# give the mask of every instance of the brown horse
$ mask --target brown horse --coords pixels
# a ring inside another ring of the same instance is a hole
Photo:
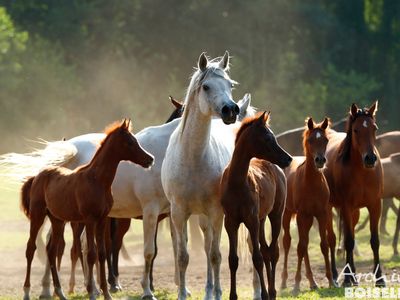
[[[279,255],[278,237],[281,229],[282,216],[285,204],[286,194],[286,180],[282,170],[274,164],[278,165],[283,168],[288,166],[292,159],[277,143],[275,138],[267,123],[269,115],[264,112],[256,117],[245,120],[237,133],[232,160],[225,170],[221,182],[221,201],[225,215],[225,228],[229,237],[229,264],[231,275],[231,281],[230,300],[237,299],[236,286],[236,273],[238,266],[237,248],[238,244],[238,227],[243,222],[250,232],[253,264],[259,276],[261,287],[261,299],[268,299],[268,295],[263,278],[263,259],[266,267],[268,279],[268,290],[270,299],[275,299],[276,295],[275,284],[275,270]],[[265,239],[264,227],[267,215],[270,221],[272,230],[272,239],[269,247]]]
[[[324,172],[330,188],[330,204],[340,209],[340,213],[343,220],[345,242],[346,258],[345,274],[343,285],[348,286],[356,282],[354,275],[355,269],[353,257],[354,241],[354,230],[359,218],[359,209],[363,207],[367,208],[369,212],[371,237],[370,242],[374,257],[374,272],[377,276],[376,285],[384,285],[384,281],[381,277],[381,271],[379,255],[379,238],[378,227],[381,210],[381,199],[383,183],[383,173],[379,155],[375,147],[376,132],[377,128],[375,117],[377,109],[377,101],[369,108],[359,109],[356,104],[352,104],[348,119],[346,136],[344,138],[333,131],[329,136],[329,141],[327,149],[327,167]]]
[[[45,169],[36,176],[29,179],[22,187],[22,207],[25,213],[30,220],[30,235],[27,245],[26,253],[27,263],[27,270],[24,288],[25,295],[23,299],[29,299],[31,262],[36,248],[35,243],[38,231],[43,223],[46,213],[51,222],[52,232],[47,249],[53,280],[56,295],[62,299],[66,299],[61,287],[55,262],[59,242],[62,237],[66,221],[85,223],[89,251],[88,255],[89,273],[89,279],[87,287],[91,299],[95,299],[92,283],[93,273],[93,265],[96,259],[96,252],[94,237],[96,237],[97,252],[100,264],[100,278],[101,286],[105,299],[112,299],[108,291],[105,275],[105,239],[104,235],[107,216],[112,206],[113,202],[111,187],[119,162],[123,160],[128,160],[147,168],[153,163],[153,157],[142,148],[129,130],[130,121],[125,120],[120,124],[114,124],[106,131],[107,135],[90,163],[72,171],[62,167],[56,167]]]
[[[307,121],[307,126],[303,134],[303,145],[305,160],[299,165],[293,164],[285,170],[288,188],[286,205],[283,217],[283,227],[284,231],[283,242],[285,254],[282,276],[282,288],[286,288],[286,283],[288,276],[287,269],[288,255],[290,248],[291,237],[290,236],[290,222],[293,215],[297,214],[296,219],[297,223],[299,239],[297,250],[298,259],[297,270],[295,281],[294,293],[296,294],[300,291],[301,269],[301,265],[304,257],[307,277],[310,283],[310,288],[314,289],[318,287],[313,276],[309,260],[308,251],[309,231],[312,225],[315,216],[319,224],[319,230],[321,241],[320,246],[325,262],[326,276],[331,287],[336,285],[332,277],[331,268],[329,261],[328,245],[327,236],[328,224],[330,223],[329,233],[333,233],[331,210],[329,204],[329,188],[322,170],[326,162],[325,153],[328,140],[326,133],[329,124],[329,120],[326,117],[323,122],[319,124],[315,124],[311,117]]]

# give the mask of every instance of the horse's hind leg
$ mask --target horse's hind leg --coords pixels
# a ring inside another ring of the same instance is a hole
[[[154,238],[156,234],[157,223],[158,215],[158,211],[155,211],[151,209],[143,212],[143,220],[144,242],[144,256],[145,264],[143,273],[141,281],[141,285],[143,289],[143,293],[142,298],[146,298],[155,299],[153,294],[150,288],[150,272],[151,266],[155,253],[155,249]]]
[[[200,224],[199,222],[200,227],[203,232],[204,240],[204,251],[206,255],[207,263],[207,275],[205,291],[206,293],[205,299],[209,299],[212,295],[213,285],[213,280],[212,269],[210,253],[211,249],[212,239],[213,239],[212,234],[212,229],[208,219],[206,216],[202,215],[203,216],[199,216],[199,218]]]
[[[77,223],[71,222],[71,226],[73,235],[73,243],[70,251],[71,263],[71,270],[69,284],[69,292],[70,294],[74,293],[75,281],[75,279],[76,265],[79,258],[80,260],[82,255],[81,250],[81,246],[80,237],[83,230],[83,224],[81,223]]]
[[[111,292],[117,291],[121,291],[122,288],[119,282],[119,254],[123,243],[123,239],[125,235],[129,229],[131,223],[131,219],[127,218],[125,219],[116,219],[116,226],[114,235],[111,234],[111,239],[112,243],[111,247],[112,255],[112,269],[114,277],[114,281],[113,285],[109,277],[109,282],[111,286]]]
[[[229,240],[229,256],[230,282],[230,300],[238,300],[236,289],[236,271],[237,273],[239,259],[237,254],[238,240],[238,235],[239,223],[226,216],[224,222],[225,228],[227,232]]]
[[[107,218],[105,216],[104,218],[100,220],[97,224],[96,229],[96,242],[98,255],[98,259],[100,267],[100,284],[104,297],[104,299],[108,300],[112,299],[112,298],[108,290],[108,286],[106,278],[105,267],[106,254],[105,243],[105,226],[107,222]]]
[[[337,287],[337,283],[333,280],[331,268],[329,260],[329,250],[326,231],[327,233],[327,218],[325,213],[318,216],[317,215],[317,219],[319,224],[319,232],[321,241],[320,244],[320,248],[324,258],[326,275],[327,278],[329,283],[329,287]]]
[[[377,198],[378,204],[372,207],[367,207],[370,215],[370,227],[371,237],[370,241],[371,247],[373,251],[374,261],[374,269],[373,271],[376,276],[377,281],[375,282],[376,286],[385,286],[385,282],[383,278],[381,278],[382,274],[379,255],[379,249],[380,245],[378,228],[379,224],[379,220],[381,212],[381,200]]]
[[[299,213],[297,216],[297,224],[298,228],[299,240],[297,250],[298,261],[297,265],[297,269],[295,277],[295,285],[293,290],[293,294],[297,295],[300,290],[301,273],[301,269],[302,261],[307,252],[307,250],[309,239],[309,231],[311,227],[314,219]]]
[[[397,214],[397,218],[395,231],[393,240],[392,244],[394,253],[394,256],[398,256],[399,255],[398,250],[398,242],[400,227],[400,206],[399,206]]]
[[[327,228],[327,237],[330,250],[330,258],[332,277],[335,283],[337,284],[337,280],[338,276],[336,265],[335,250],[336,240],[336,236],[333,229],[332,206],[331,208],[330,205],[327,209],[327,215],[326,213],[327,219],[327,224],[326,222]]]
[[[271,225],[271,241],[270,245],[268,249],[269,253],[269,257],[271,269],[271,276],[268,276],[268,288],[269,295],[271,299],[275,299],[276,297],[275,279],[276,275],[276,266],[279,259],[279,245],[278,240],[282,225],[282,211],[274,211],[268,215]],[[264,243],[265,241],[265,235],[264,230],[265,226],[263,224],[262,228],[263,232],[262,236],[264,237]],[[268,275],[268,269],[266,274]],[[289,221],[290,223],[290,218]]]
[[[30,235],[27,244],[26,252],[27,266],[26,276],[24,284],[24,300],[30,299],[29,295],[30,289],[30,280],[31,266],[34,255],[36,248],[36,239],[39,231],[44,221],[46,215],[44,206],[38,204],[37,206],[31,204],[34,202],[31,202],[30,206]]]
[[[62,300],[66,298],[62,290],[61,285],[59,279],[56,261],[57,252],[59,243],[64,232],[65,223],[49,214],[50,219],[52,227],[52,231],[50,241],[47,247],[48,257],[50,265],[50,269],[53,277],[54,293]]]
[[[281,278],[282,276],[281,289],[283,289],[287,287],[287,282],[288,274],[287,269],[288,259],[288,255],[290,250],[291,240],[290,229],[291,213],[285,209],[283,216],[282,224],[284,231],[283,237],[284,257],[284,263]]]
[[[220,245],[221,235],[223,223],[223,212],[221,208],[219,213],[215,213],[217,209],[215,209],[212,216],[210,217],[213,237],[210,252],[211,264],[213,269],[214,281],[213,293],[214,293],[215,300],[220,300],[222,295],[222,289],[220,283],[220,270],[221,260]]]
[[[387,215],[390,208],[394,206],[393,198],[385,198],[383,199],[382,200],[382,207],[381,218],[380,222],[379,231],[381,235],[389,235],[389,234],[386,229],[386,225]]]
[[[263,272],[263,259],[262,255],[260,251],[259,236],[259,230],[260,226],[258,216],[249,216],[249,219],[244,222],[246,226],[249,231],[251,240],[252,248],[252,257],[253,265],[257,272],[261,287],[261,299],[263,300],[268,299],[268,295],[265,284]]]
[[[48,299],[52,297],[52,296],[50,288],[51,283],[50,276],[51,276],[50,265],[47,254],[47,251],[45,251],[46,255],[45,266],[45,271],[42,278],[41,282],[42,286],[42,290],[40,295],[39,298],[42,299]],[[51,236],[51,226],[46,236],[46,240],[45,247],[49,244]]]

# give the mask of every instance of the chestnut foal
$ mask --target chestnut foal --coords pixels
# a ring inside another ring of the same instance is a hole
[[[235,147],[231,161],[224,171],[221,183],[221,201],[225,215],[225,228],[229,237],[229,264],[231,275],[231,281],[230,300],[237,299],[236,286],[236,273],[238,266],[237,248],[238,244],[238,226],[243,222],[250,232],[253,264],[258,274],[261,286],[261,299],[268,299],[268,295],[263,278],[263,259],[266,267],[268,280],[268,290],[270,299],[274,299],[276,295],[275,284],[275,271],[279,253],[279,247],[277,242],[281,227],[282,216],[285,204],[286,194],[286,181],[283,171],[274,164],[283,168],[288,166],[292,160],[291,156],[278,145],[274,136],[267,124],[269,114],[264,113],[260,115],[244,120],[236,136]],[[270,221],[272,230],[272,240],[268,247],[265,237],[264,227],[267,215]]]
[[[130,121],[125,120],[120,124],[114,124],[107,131],[107,135],[90,163],[71,171],[62,167],[47,168],[25,182],[22,188],[22,209],[30,220],[30,235],[27,245],[26,253],[27,263],[27,270],[24,288],[24,299],[29,299],[31,264],[36,247],[35,243],[38,231],[42,225],[47,214],[51,222],[52,232],[47,249],[53,280],[56,295],[61,299],[66,299],[61,287],[55,263],[59,242],[62,238],[66,221],[85,223],[89,248],[88,258],[89,270],[89,279],[87,287],[91,299],[95,299],[92,283],[93,273],[93,265],[96,259],[96,252],[94,240],[95,235],[100,265],[100,275],[101,287],[105,299],[112,299],[107,287],[105,272],[105,228],[107,216],[113,204],[113,198],[111,192],[111,187],[119,162],[123,160],[128,160],[147,168],[153,164],[153,157],[142,148],[129,130]]]
[[[322,171],[326,161],[325,154],[328,141],[326,133],[329,124],[329,120],[326,117],[323,122],[319,124],[315,124],[311,117],[307,121],[307,126],[303,134],[303,148],[305,156],[305,160],[299,165],[293,165],[286,170],[288,190],[286,206],[283,217],[283,227],[284,231],[283,242],[285,254],[283,271],[282,272],[282,288],[286,288],[286,283],[288,275],[287,270],[288,255],[290,248],[291,241],[290,230],[290,222],[292,217],[297,214],[296,218],[298,230],[299,240],[297,250],[298,259],[297,270],[295,278],[294,294],[298,293],[300,289],[301,271],[302,260],[305,260],[306,275],[310,283],[310,288],[314,289],[318,288],[313,276],[309,260],[308,252],[309,232],[313,222],[314,216],[317,220],[319,225],[319,232],[321,240],[320,246],[325,262],[326,275],[330,287],[337,286],[332,277],[331,267],[329,261],[329,253],[327,237],[327,231],[332,234],[332,213],[329,204],[329,199],[330,193],[328,184]]]

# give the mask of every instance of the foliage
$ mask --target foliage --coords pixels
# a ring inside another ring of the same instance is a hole
[[[396,114],[400,109],[400,87],[397,83],[400,78],[400,2],[385,0],[326,0],[313,2],[296,0],[258,0],[250,2],[220,0],[216,1],[138,0],[109,1],[101,0],[40,0],[0,0],[0,53],[0,123],[2,132],[12,127],[30,137],[39,135],[54,139],[102,129],[111,120],[127,116],[132,117],[136,128],[162,123],[171,109],[167,100],[168,94],[183,99],[189,76],[200,52],[206,51],[212,56],[222,55],[227,48],[233,56],[232,77],[241,83],[233,96],[238,99],[246,92],[252,92],[255,106],[272,110],[274,118],[273,126],[279,131],[303,125],[304,118],[309,114],[321,118],[326,114],[335,120],[344,116],[353,100],[365,105],[377,98],[381,100],[379,116],[385,129],[399,128],[400,121]],[[21,143],[16,138],[7,136],[8,143],[0,146],[1,150],[10,150]],[[53,126],[44,129],[42,125],[49,123]]]

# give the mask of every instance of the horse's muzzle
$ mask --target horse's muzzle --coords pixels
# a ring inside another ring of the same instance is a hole
[[[221,118],[225,124],[231,124],[236,122],[236,119],[240,112],[239,106],[234,103],[232,104],[223,106],[221,112]]]
[[[371,168],[375,167],[375,164],[377,160],[377,156],[373,153],[369,154],[366,154],[364,158],[364,166],[367,168]]]
[[[315,166],[320,169],[323,168],[326,162],[326,158],[323,156],[318,155],[317,157],[316,155],[314,162],[315,160]]]

